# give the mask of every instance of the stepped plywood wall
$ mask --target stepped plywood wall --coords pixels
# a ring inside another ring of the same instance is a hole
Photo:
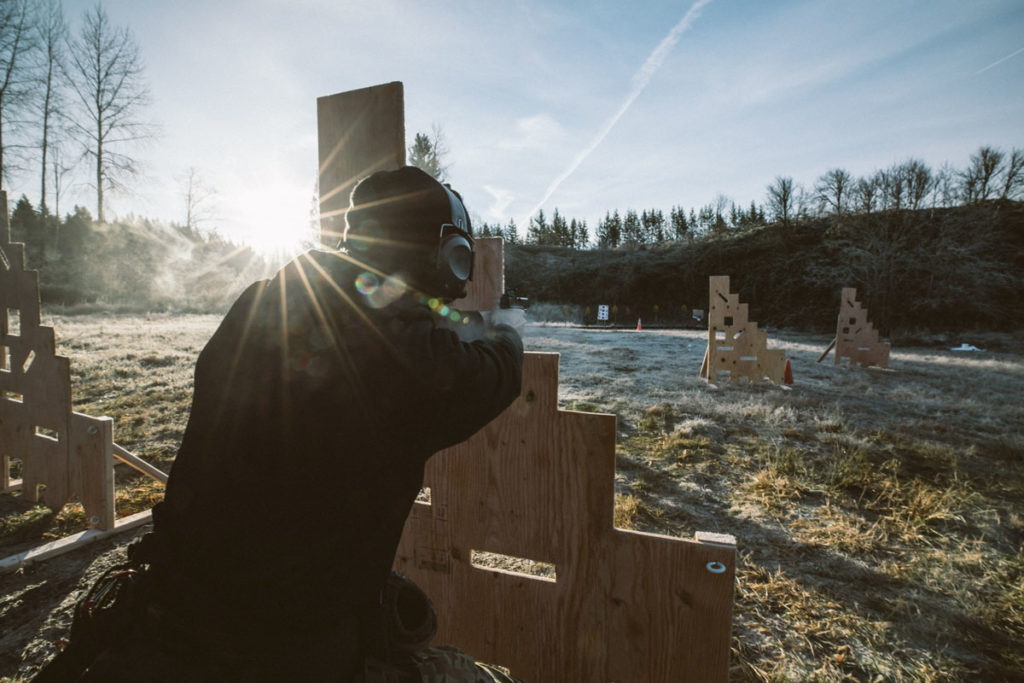
[[[2,256],[0,275],[0,419],[0,452],[3,462],[3,491],[22,490],[22,498],[44,504],[56,511],[75,496],[81,500],[90,526],[106,530],[114,526],[112,421],[108,418],[95,418],[72,411],[69,359],[56,355],[54,329],[40,325],[40,305],[37,273],[24,268],[24,245],[11,242],[6,193],[0,191],[0,249]],[[21,460],[21,480],[12,480],[10,474],[12,460]]]
[[[436,603],[440,627],[434,643],[456,645],[481,660],[503,664],[524,681],[581,681],[631,683],[666,683],[727,680],[736,553],[733,537],[700,534],[693,541],[614,528],[615,416],[558,410],[558,353],[526,353],[521,396],[502,415],[464,443],[435,455],[427,465],[425,482],[431,502],[414,504],[397,554],[395,568],[420,584]],[[532,561],[548,565],[548,576],[531,576],[516,570]],[[499,558],[504,555],[505,570],[483,565]]]
[[[879,341],[879,334],[868,320],[868,311],[856,300],[856,288],[843,288],[841,295],[840,309],[837,325],[835,352],[835,364],[839,365],[845,357],[850,363],[864,367],[871,366],[888,367],[890,344]]]
[[[709,280],[708,345],[700,376],[712,382],[720,382],[726,373],[730,382],[737,382],[744,378],[750,381],[756,381],[766,378],[776,383],[784,382],[786,358],[783,350],[767,349],[767,334],[758,329],[757,323],[749,320],[747,303],[739,303],[739,296],[730,292],[728,276],[711,276]]]

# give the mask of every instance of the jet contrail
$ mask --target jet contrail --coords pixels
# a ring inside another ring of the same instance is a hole
[[[1008,60],[1014,57],[1022,52],[1024,52],[1024,48],[1020,48],[1014,52],[1004,57],[981,69],[974,74],[978,75]]]
[[[604,124],[592,140],[573,160],[570,164],[548,187],[543,197],[522,222],[525,226],[529,220],[555,192],[558,188],[582,163],[605,138],[646,87],[655,73],[662,65],[681,36],[695,21],[701,9],[712,0],[697,0],[682,18],[652,52],[632,79],[632,90],[617,110]]]

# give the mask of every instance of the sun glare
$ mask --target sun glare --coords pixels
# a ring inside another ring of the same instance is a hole
[[[282,186],[268,189],[263,193],[248,192],[246,196],[238,197],[239,207],[233,212],[237,219],[232,222],[230,236],[233,240],[251,248],[262,255],[298,254],[311,240],[315,242],[318,237],[312,230],[310,218],[310,199],[308,193],[288,187]]]

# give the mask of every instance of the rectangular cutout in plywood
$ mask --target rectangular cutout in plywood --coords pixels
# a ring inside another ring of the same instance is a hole
[[[709,281],[708,344],[700,376],[714,383],[727,376],[729,382],[754,381],[765,379],[781,384],[785,378],[786,353],[779,349],[767,349],[767,334],[758,329],[757,323],[749,320],[747,304],[739,302],[739,296],[730,292],[728,276],[710,276]]]
[[[879,341],[879,333],[868,320],[868,310],[857,301],[855,288],[843,288],[841,295],[840,309],[838,317],[835,345],[835,364],[839,366],[844,358],[848,359],[851,365],[858,365],[862,367],[875,366],[887,368],[890,352],[890,344]]]

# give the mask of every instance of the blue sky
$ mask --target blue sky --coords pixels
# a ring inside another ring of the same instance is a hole
[[[1020,0],[792,0],[788,1],[708,0],[678,2],[381,0],[354,2],[323,0],[105,0],[113,24],[130,27],[140,45],[153,98],[147,117],[162,128],[162,136],[137,152],[147,171],[133,196],[111,196],[107,212],[181,221],[185,213],[179,178],[191,166],[216,190],[217,227],[227,236],[265,243],[287,241],[307,227],[317,166],[315,100],[320,96],[395,80],[405,83],[407,137],[440,124],[449,144],[450,179],[477,219],[504,223],[513,216],[523,232],[525,219],[538,207],[587,220],[592,232],[607,210],[702,206],[722,194],[742,205],[764,200],[765,187],[780,174],[809,186],[827,169],[840,166],[859,176],[914,156],[937,168],[943,161],[961,167],[980,145],[1024,148],[1024,6]],[[65,13],[74,27],[92,2],[65,0]],[[64,195],[61,206],[95,204],[87,188]],[[35,179],[12,182],[12,194],[35,196]]]

